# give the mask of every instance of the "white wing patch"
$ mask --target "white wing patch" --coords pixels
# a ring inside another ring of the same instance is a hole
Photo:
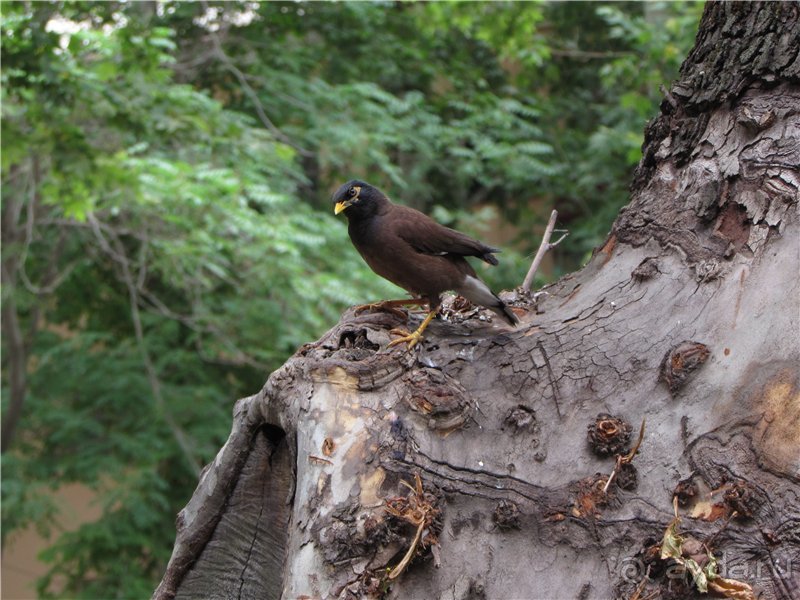
[[[500,302],[487,285],[479,279],[468,275],[466,275],[463,284],[454,290],[474,304],[481,305],[487,307],[496,307]]]

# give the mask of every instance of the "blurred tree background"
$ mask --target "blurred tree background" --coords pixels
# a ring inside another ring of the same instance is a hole
[[[176,513],[190,497],[200,471],[227,437],[234,399],[251,394],[301,344],[318,338],[348,305],[397,295],[399,291],[369,272],[347,239],[345,220],[333,217],[329,195],[341,181],[357,176],[380,186],[394,199],[432,213],[442,222],[491,239],[491,228],[503,228],[501,268],[481,272],[496,288],[520,284],[552,206],[572,235],[560,247],[551,277],[578,267],[603,238],[625,197],[647,119],[656,115],[661,85],[671,82],[692,42],[702,7],[695,3],[436,3],[160,2],[2,2],[2,532],[4,545],[32,524],[55,541],[42,555],[50,570],[38,583],[39,596],[81,598],[149,597],[170,555]],[[102,516],[72,532],[58,532],[58,488],[77,481],[94,491]]]

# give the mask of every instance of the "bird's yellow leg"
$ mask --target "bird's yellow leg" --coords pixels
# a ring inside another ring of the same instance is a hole
[[[412,334],[404,330],[394,329],[389,332],[404,336],[390,342],[388,346],[390,347],[404,342],[408,343],[407,349],[411,350],[418,342],[422,340],[422,334],[438,312],[438,307],[430,312],[429,313],[418,328]]]
[[[407,298],[409,299],[391,300],[383,301],[356,306],[353,312],[357,315],[365,311],[384,311],[393,313],[403,316],[406,316],[396,309],[399,307],[410,305],[419,305],[426,304],[427,300],[420,298]]]

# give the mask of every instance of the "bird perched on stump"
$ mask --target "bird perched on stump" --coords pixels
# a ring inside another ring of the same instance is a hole
[[[418,329],[412,333],[394,330],[404,336],[391,342],[390,346],[405,342],[411,350],[422,338],[422,334],[439,310],[442,291],[453,290],[473,303],[490,309],[512,326],[520,322],[515,314],[477,275],[465,258],[470,255],[493,265],[499,264],[494,255],[498,250],[459,232],[441,225],[417,210],[392,203],[380,190],[362,181],[352,180],[339,187],[333,197],[335,215],[344,212],[349,221],[349,235],[353,244],[374,272],[408,291],[414,298],[410,300],[385,301],[376,306],[386,308],[406,304],[429,304],[430,311]]]

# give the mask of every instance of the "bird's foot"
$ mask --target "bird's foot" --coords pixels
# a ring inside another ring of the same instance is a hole
[[[407,349],[410,350],[422,340],[423,338],[422,334],[418,330],[411,333],[403,329],[392,329],[389,334],[400,335],[401,337],[390,342],[387,347],[391,347],[403,343],[408,343]]]

